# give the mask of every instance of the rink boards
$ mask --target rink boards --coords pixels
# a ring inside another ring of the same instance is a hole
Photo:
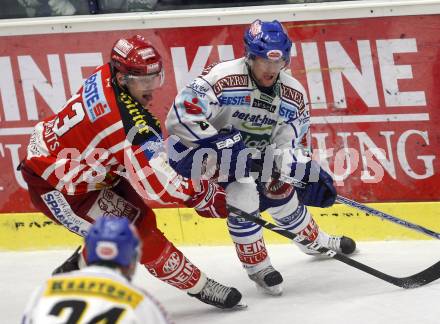
[[[294,41],[290,71],[306,87],[311,99],[312,120],[312,146],[322,154],[320,162],[334,172],[339,194],[361,202],[370,201],[388,202],[370,205],[390,214],[440,232],[440,223],[437,219],[440,197],[440,161],[438,149],[440,145],[440,98],[438,94],[440,27],[440,0],[389,0],[292,5],[283,6],[139,13],[0,21],[0,99],[0,245],[0,250],[19,250],[70,247],[81,242],[78,237],[38,213],[30,213],[33,209],[24,181],[16,168],[25,153],[32,128],[37,121],[57,111],[97,65],[102,64],[108,57],[108,50],[116,38],[139,33],[152,40],[163,54],[167,83],[164,91],[158,95],[155,113],[162,121],[177,91],[214,61],[238,58],[243,52],[242,35],[246,25],[258,17],[264,20],[278,19],[283,22]],[[430,239],[424,235],[344,206],[339,205],[330,209],[311,209],[317,221],[328,233],[349,235],[358,240]],[[179,245],[208,245],[231,244],[224,219],[201,219],[191,209],[156,209],[158,224],[170,240]],[[270,232],[265,234],[269,243],[283,243],[285,239]],[[359,153],[353,162],[349,151]],[[364,158],[367,151],[373,154],[371,159]],[[406,200],[414,203],[391,203]]]
[[[36,122],[57,112],[97,66],[107,61],[109,49],[116,39],[139,33],[152,41],[161,52],[166,76],[166,83],[155,95],[155,103],[151,109],[164,126],[165,115],[172,105],[175,94],[213,62],[237,58],[243,55],[242,35],[247,25],[257,17],[267,20],[277,19],[283,22],[293,41],[289,71],[307,89],[311,108],[311,142],[316,160],[333,176],[339,194],[361,202],[440,201],[440,158],[439,154],[440,140],[440,97],[438,93],[440,41],[440,0],[387,1],[363,1],[262,7],[180,11],[68,17],[11,21],[0,21],[0,135],[0,213],[27,213],[35,211],[27,193],[26,183],[16,168],[25,155],[31,133]],[[248,147],[264,148],[268,139],[245,135],[244,140]],[[280,116],[296,114],[286,106],[279,110]],[[230,96],[237,103],[242,99],[240,94]],[[238,116],[236,122],[247,123]]]
[[[51,249],[73,247],[81,243],[81,239],[60,225],[56,224],[40,213],[24,213],[20,214],[8,214],[0,215],[0,250],[28,250]],[[430,239],[430,237],[413,231],[401,226],[364,213],[343,205],[339,205],[326,209],[312,208],[310,209],[319,225],[329,233],[349,235],[357,240],[393,240]],[[172,242],[178,245],[226,245],[231,243],[227,230],[226,221],[222,219],[208,219],[197,216],[193,209],[183,208],[168,208],[166,209],[156,209],[157,221],[159,227]],[[372,207],[400,218],[420,225],[440,233],[439,210],[440,202],[420,202],[418,203],[382,203],[368,204]],[[267,243],[287,243],[287,239],[266,230],[265,236]],[[264,214],[265,219],[270,220],[270,216]]]

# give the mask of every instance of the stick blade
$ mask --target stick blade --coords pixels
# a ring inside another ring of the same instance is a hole
[[[399,280],[399,286],[406,289],[411,289],[426,285],[440,278],[440,261],[430,267],[414,275],[402,278],[398,278]]]

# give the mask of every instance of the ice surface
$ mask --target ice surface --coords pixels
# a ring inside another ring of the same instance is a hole
[[[294,245],[272,245],[268,247],[273,266],[282,273],[284,278],[284,293],[280,298],[260,294],[242,269],[232,245],[223,247],[181,247],[188,258],[213,278],[222,283],[234,286],[241,291],[248,306],[247,310],[235,311],[220,310],[205,304],[155,279],[140,266],[133,282],[144,287],[160,301],[178,324],[220,324],[225,323],[254,324],[277,323],[322,324],[395,324],[412,324],[416,323],[431,324],[440,324],[440,279],[426,286],[411,290],[407,290],[394,286],[335,260],[327,259],[320,259],[302,254]],[[18,252],[0,252],[0,268],[3,273],[0,285],[1,298],[0,307],[0,324],[19,323],[24,306],[32,290],[50,275],[51,271],[73,252],[72,251]],[[353,258],[390,275],[402,277],[419,272],[440,260],[440,241],[402,241],[400,242],[362,242],[358,243],[359,251]]]

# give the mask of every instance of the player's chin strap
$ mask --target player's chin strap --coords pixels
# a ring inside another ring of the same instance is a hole
[[[331,258],[335,259],[348,265],[399,287],[407,289],[416,288],[427,284],[440,278],[440,261],[428,268],[416,274],[406,277],[401,278],[392,276],[370,267],[364,264],[354,260],[349,257],[312,242],[308,241],[305,237],[291,232],[264,220],[244,212],[232,206],[228,206],[229,211],[249,221],[251,221],[281,235]]]
[[[360,203],[340,195],[337,195],[336,202],[355,208],[364,212],[381,218],[413,230],[419,232],[437,239],[440,239],[440,233],[431,230],[424,227],[399,218]],[[285,182],[289,183],[297,187],[303,188],[306,184],[291,177],[283,175],[279,175],[279,180]]]

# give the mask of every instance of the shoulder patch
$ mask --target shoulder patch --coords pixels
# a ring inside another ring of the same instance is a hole
[[[208,83],[204,80],[201,78],[195,78],[188,87],[193,91],[195,95],[201,98],[205,98],[208,91],[209,91],[210,87]]]
[[[298,110],[300,115],[304,112],[305,108],[304,100],[303,95],[301,92],[297,90],[287,86],[283,84],[281,84],[281,95],[282,99],[295,103],[298,108]]]
[[[85,109],[89,118],[91,122],[95,122],[99,118],[111,112],[111,110],[106,98],[105,95],[102,84],[103,84],[101,70],[100,70],[90,76],[85,82],[83,86],[82,93],[82,97]]]

